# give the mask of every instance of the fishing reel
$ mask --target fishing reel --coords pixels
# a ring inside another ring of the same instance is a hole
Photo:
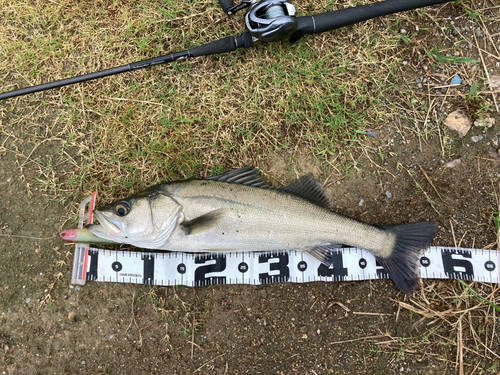
[[[241,3],[224,9],[227,14],[231,15],[238,11],[248,7],[249,9],[245,17],[246,26],[249,32],[254,38],[264,42],[275,42],[285,40],[297,29],[297,22],[295,18],[296,10],[294,6],[286,0],[243,0]]]

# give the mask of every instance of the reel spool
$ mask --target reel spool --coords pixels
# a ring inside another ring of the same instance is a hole
[[[296,10],[292,4],[285,0],[263,0],[251,5],[249,10],[245,17],[246,26],[252,36],[263,42],[273,42],[285,40],[297,29],[297,22],[295,18]]]

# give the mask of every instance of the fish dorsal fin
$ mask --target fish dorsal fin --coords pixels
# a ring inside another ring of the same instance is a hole
[[[220,175],[207,178],[209,180],[238,184],[255,187],[266,188],[271,188],[260,176],[258,170],[252,166],[247,167],[231,171],[225,173]]]
[[[311,175],[307,175],[279,189],[291,193],[318,205],[330,209],[334,208],[334,204],[331,198],[326,192],[322,184]],[[223,174],[207,178],[208,180],[245,185],[254,187],[274,189],[275,188],[266,183],[260,176],[258,170],[252,166],[247,167],[224,173]]]
[[[282,188],[280,189],[288,192],[310,201],[320,206],[330,209],[334,207],[333,201],[324,188],[322,184],[311,175],[306,175]]]
[[[216,227],[226,214],[226,209],[221,208],[216,210],[212,211],[188,221],[183,222],[180,226],[187,235],[192,235],[201,233],[209,230]]]

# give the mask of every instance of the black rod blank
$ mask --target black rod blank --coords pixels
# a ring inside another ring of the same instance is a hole
[[[48,83],[38,85],[20,89],[0,94],[0,100],[6,99],[68,85],[72,84],[100,78],[121,73],[145,68],[156,65],[167,63],[186,58],[204,56],[229,52],[233,51],[239,48],[249,48],[254,45],[251,36],[248,32],[236,37],[228,37],[200,46],[184,51],[158,57],[129,64],[105,70],[70,78]]]

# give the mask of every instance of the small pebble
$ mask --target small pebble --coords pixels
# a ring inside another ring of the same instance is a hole
[[[401,34],[406,34],[407,33],[406,29],[403,28],[400,30]]]
[[[385,194],[386,194],[387,198],[391,198],[392,197],[392,193],[390,191],[386,191]]]
[[[25,300],[26,304],[27,304],[31,302],[31,298],[28,298]]]
[[[74,289],[76,291],[80,291],[81,289],[81,287],[79,286],[75,286]]]
[[[364,199],[361,199],[359,202],[359,206],[362,207],[363,206],[365,202]]]
[[[471,137],[471,141],[475,143],[479,142],[480,141],[484,138],[482,135],[478,135],[480,136],[475,136]]]
[[[495,119],[491,117],[489,117],[482,119],[478,119],[474,122],[474,126],[481,127],[485,127],[490,128],[495,125]]]

